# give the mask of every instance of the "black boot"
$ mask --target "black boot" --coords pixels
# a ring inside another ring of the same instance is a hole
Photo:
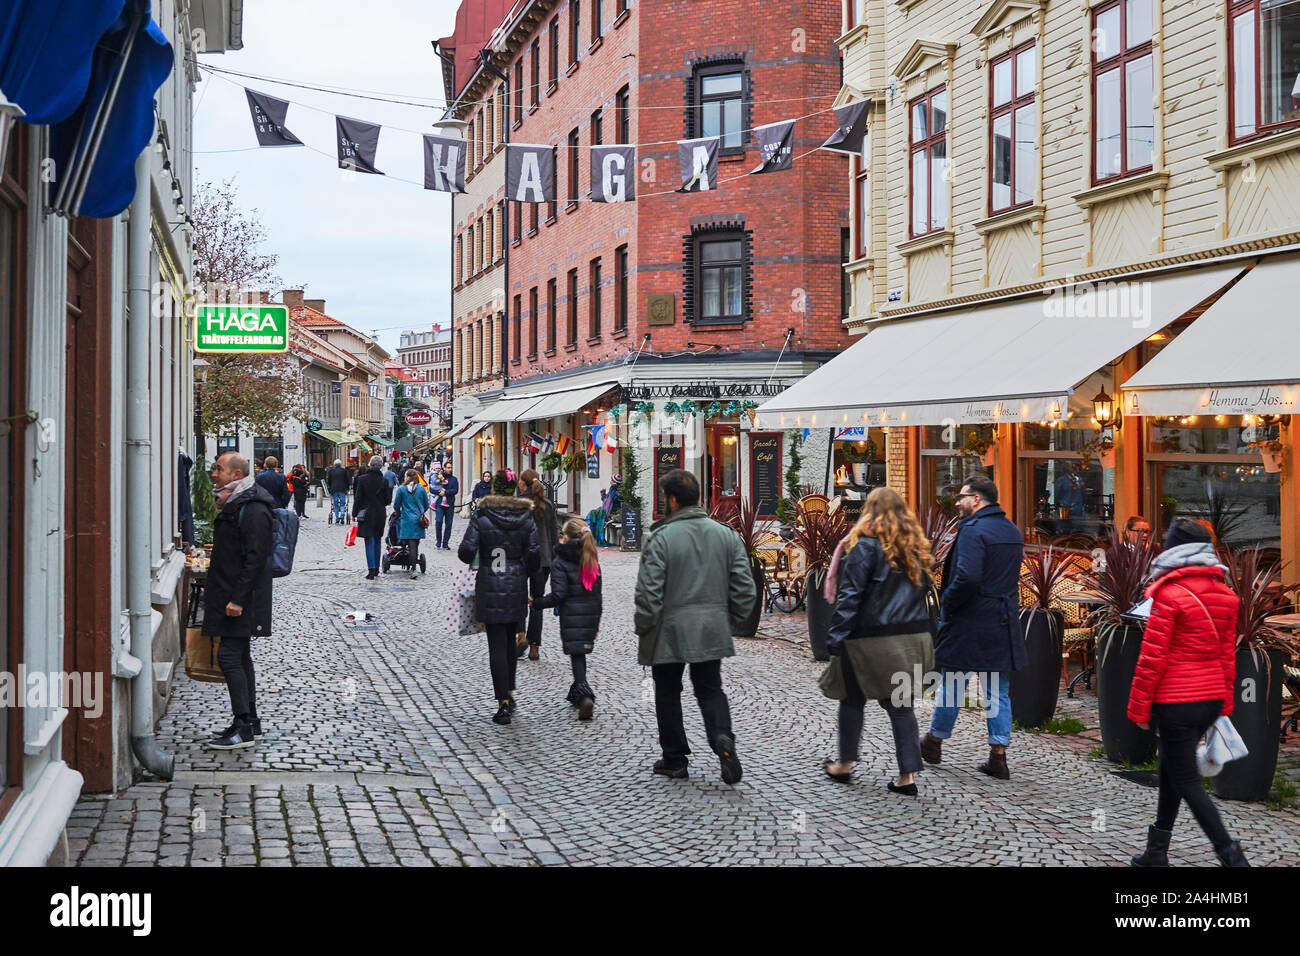
[[[1142,854],[1133,856],[1131,860],[1131,866],[1144,868],[1165,867],[1169,866],[1167,854],[1172,831],[1162,830],[1154,826],[1149,826],[1146,851]]]
[[[1216,849],[1216,854],[1224,867],[1249,867],[1250,865],[1246,859],[1238,841],[1233,840],[1221,849]]]

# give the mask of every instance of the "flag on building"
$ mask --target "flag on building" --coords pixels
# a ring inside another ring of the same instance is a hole
[[[525,445],[525,449],[532,454],[536,454],[541,450],[543,441],[540,435],[534,431],[529,434],[528,439]]]
[[[555,440],[552,434],[548,433],[544,440],[542,445],[541,454],[548,455],[554,451],[556,446]]]
[[[563,455],[567,453],[571,443],[569,436],[565,435],[561,435],[557,440],[555,449],[556,453]]]
[[[586,454],[595,454],[605,445],[606,425],[602,423],[584,426],[588,431],[588,444]]]

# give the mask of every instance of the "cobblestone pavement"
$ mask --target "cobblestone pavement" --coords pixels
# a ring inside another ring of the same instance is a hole
[[[1013,780],[997,782],[974,770],[986,752],[982,716],[964,712],[941,765],[921,774],[919,799],[900,798],[883,790],[893,771],[893,745],[884,711],[869,706],[861,761],[851,787],[824,777],[820,763],[834,748],[835,708],[814,686],[821,666],[811,659],[794,619],[772,618],[768,638],[738,642],[738,655],[723,665],[745,779],[734,788],[723,785],[688,689],[684,704],[694,753],[688,781],[671,781],[649,773],[657,752],[651,682],[636,662],[630,603],[638,555],[604,552],[606,612],[589,676],[598,695],[595,721],[582,725],[564,699],[571,678],[553,617],[547,617],[541,662],[519,662],[517,719],[508,727],[495,726],[485,640],[446,634],[441,628],[454,553],[429,551],[429,573],[414,582],[398,570],[374,583],[364,581],[364,554],[309,506],[294,574],[276,583],[274,635],[255,644],[259,709],[268,736],[253,749],[219,754],[197,742],[229,721],[225,686],[178,679],[159,742],[177,757],[173,782],[141,782],[120,794],[83,796],[68,826],[72,860],[85,866],[625,864],[858,864],[1122,865],[1142,840],[1154,813],[1155,791],[1112,775],[1113,766],[1091,757],[1096,730],[1070,737],[1017,733],[1009,756]],[[1300,813],[1220,801],[1225,819],[1256,865],[1300,865]],[[1213,853],[1185,809],[1170,850],[1177,864],[1212,864]],[[1062,709],[1095,729],[1095,700],[1085,691]],[[371,624],[348,626],[340,615],[353,607],[379,615]]]

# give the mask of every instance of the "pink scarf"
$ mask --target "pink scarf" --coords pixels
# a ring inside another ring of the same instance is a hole
[[[823,591],[826,601],[833,605],[836,601],[838,573],[841,560],[845,552],[845,547],[848,539],[846,535],[837,546],[832,558],[826,578]]]

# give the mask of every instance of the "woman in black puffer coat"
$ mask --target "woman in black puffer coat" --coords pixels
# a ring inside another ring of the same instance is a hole
[[[561,638],[564,652],[570,656],[574,680],[567,697],[568,702],[579,708],[579,718],[584,721],[592,718],[595,694],[586,679],[586,655],[592,651],[597,637],[602,610],[602,598],[598,549],[591,531],[582,519],[572,518],[564,525],[555,548],[551,572],[551,593],[532,600],[533,611],[551,607],[559,609]]]
[[[470,521],[458,550],[458,558],[468,565],[479,559],[475,592],[477,617],[486,627],[494,692],[500,708],[492,719],[499,724],[509,724],[515,705],[513,694],[516,667],[515,636],[523,627],[527,617],[528,583],[540,560],[531,499],[514,497],[514,484],[504,471],[498,471],[493,480],[493,494],[481,499],[475,518]]]

